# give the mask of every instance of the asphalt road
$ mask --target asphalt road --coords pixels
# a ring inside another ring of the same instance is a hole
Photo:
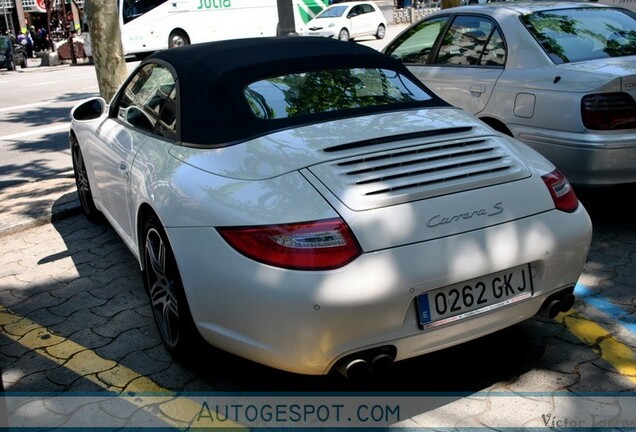
[[[633,215],[626,204],[636,191],[634,186],[597,189],[575,189],[594,220],[594,239],[577,292],[578,300],[572,311],[556,320],[535,318],[488,337],[429,355],[399,363],[386,375],[363,382],[348,382],[338,376],[308,377],[276,371],[209,348],[176,361],[162,348],[134,259],[108,224],[93,224],[78,215],[0,237],[0,367],[2,388],[8,393],[4,408],[15,421],[46,420],[43,426],[65,425],[106,412],[112,416],[113,407],[82,409],[87,400],[57,409],[41,402],[42,395],[65,394],[100,395],[106,393],[153,395],[187,391],[191,398],[234,395],[244,402],[253,401],[254,394],[287,392],[305,399],[307,392],[328,392],[330,402],[341,401],[352,392],[359,397],[378,395],[386,402],[402,394],[422,405],[404,411],[398,422],[392,417],[390,424],[413,427],[470,425],[499,427],[529,425],[537,427],[562,425],[565,416],[591,426],[589,412],[576,411],[584,400],[564,397],[582,393],[595,397],[635,396],[636,384],[636,228]],[[19,202],[31,185],[37,197],[43,180],[68,179],[70,164],[66,135],[68,110],[76,101],[97,93],[93,70],[90,66],[64,66],[0,74],[0,196]],[[115,427],[140,423],[133,415],[150,414],[169,425],[183,425],[165,398],[152,404],[140,396],[125,402],[137,409],[117,411]],[[604,400],[596,420],[636,422],[633,415]],[[72,193],[54,188],[48,190],[53,207]],[[16,395],[34,391],[38,409]],[[190,412],[181,404],[178,413]],[[236,393],[252,395],[242,399]],[[0,403],[0,427],[3,408]]]

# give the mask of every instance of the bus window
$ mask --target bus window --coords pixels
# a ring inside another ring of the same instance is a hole
[[[122,13],[124,25],[129,22],[151,10],[166,2],[166,0],[123,0],[123,4]]]

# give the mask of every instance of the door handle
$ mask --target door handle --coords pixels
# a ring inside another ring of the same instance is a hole
[[[122,177],[127,180],[129,179],[129,167],[127,163],[125,162],[120,162],[119,167]]]
[[[471,85],[469,89],[470,93],[473,94],[480,95],[486,91],[486,87],[483,85]]]

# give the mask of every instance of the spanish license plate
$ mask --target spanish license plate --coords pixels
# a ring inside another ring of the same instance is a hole
[[[423,329],[440,326],[483,313],[530,298],[533,294],[533,284],[530,265],[528,264],[435,290],[417,296],[417,307],[419,323]]]

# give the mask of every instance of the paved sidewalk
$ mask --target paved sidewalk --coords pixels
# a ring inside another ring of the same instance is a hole
[[[2,217],[0,221],[0,237],[47,223],[60,218],[79,213],[81,211],[72,170],[62,176],[24,183],[16,186],[5,187],[0,189],[0,213]]]

